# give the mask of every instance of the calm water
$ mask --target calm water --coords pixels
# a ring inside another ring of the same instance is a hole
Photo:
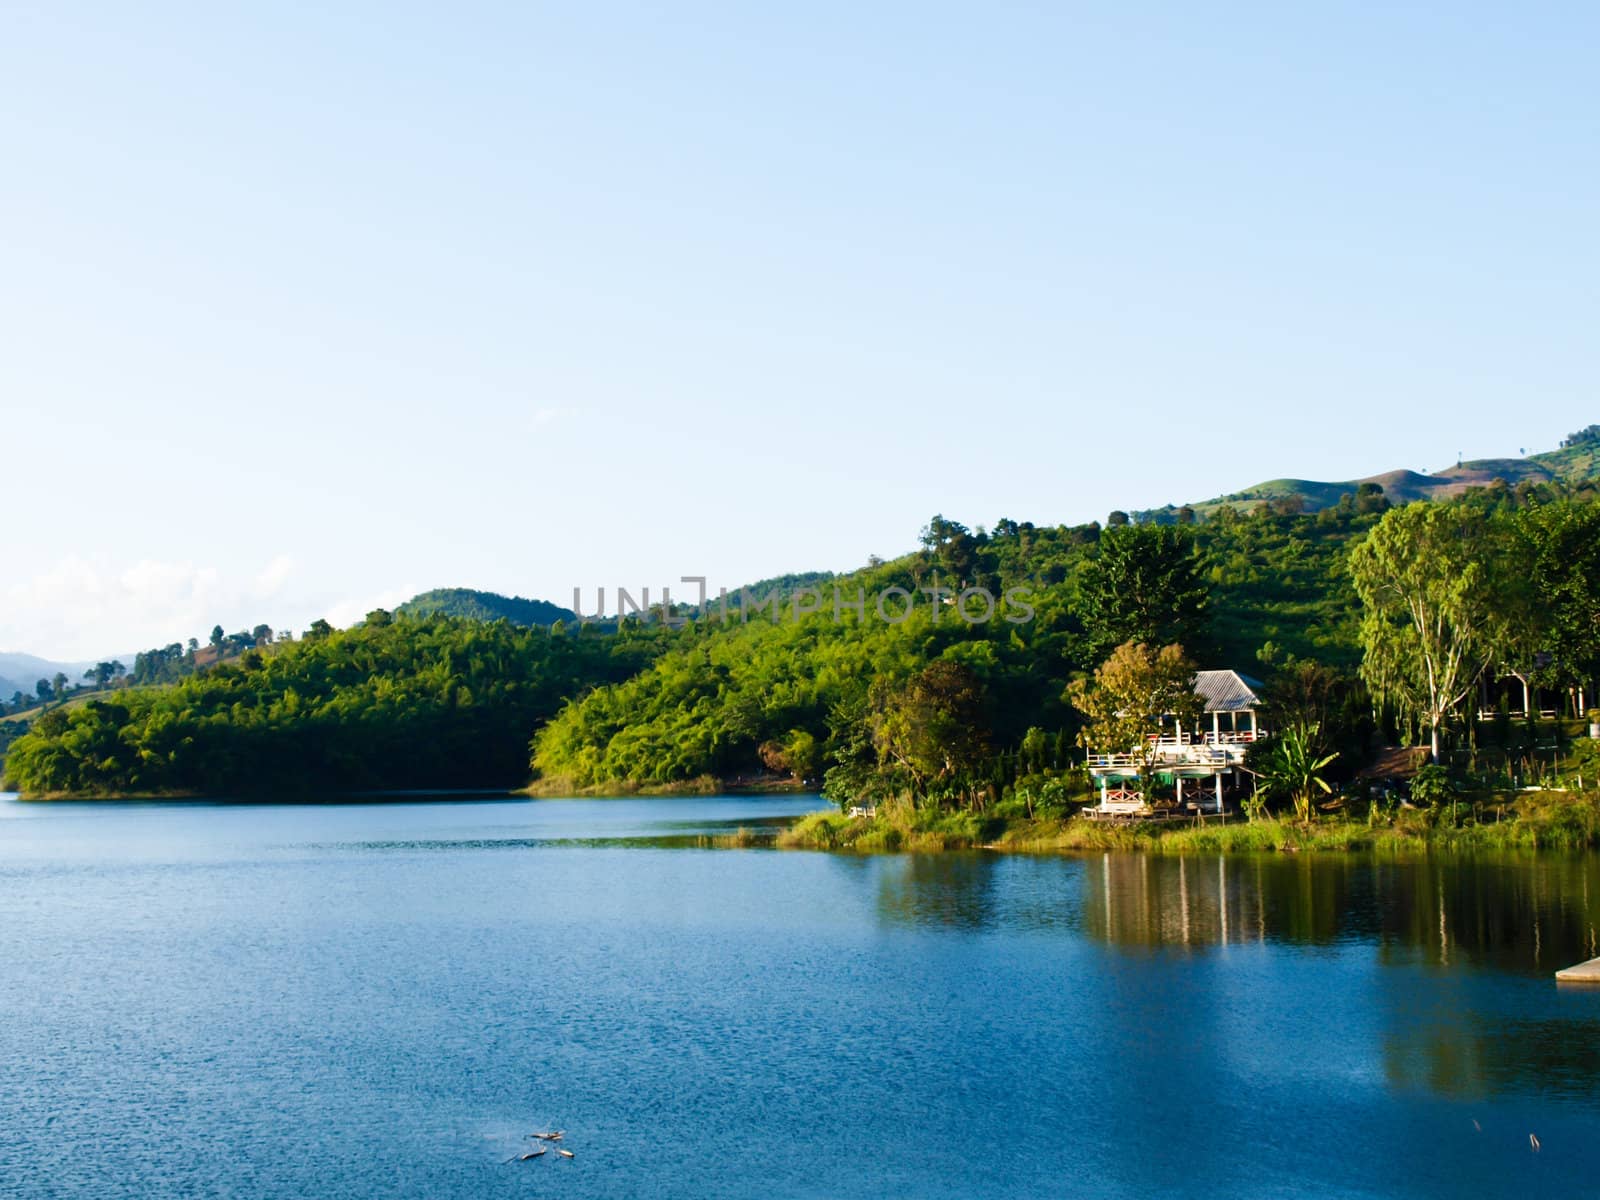
[[[0,805],[0,1195],[282,1198],[604,1196],[1509,1196],[1594,1194],[1600,1174],[1600,992],[1556,988],[1552,970],[1593,954],[1600,915],[1600,860],[1397,865],[1359,861],[875,856],[694,849],[694,834],[768,821],[816,804],[794,799],[406,803],[344,806]],[[544,1128],[563,1128],[576,1160],[503,1161]]]

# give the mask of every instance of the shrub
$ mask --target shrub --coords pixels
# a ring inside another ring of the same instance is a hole
[[[1430,764],[1421,768],[1411,782],[1410,790],[1413,802],[1419,806],[1434,807],[1454,801],[1459,794],[1454,782],[1445,768],[1436,764]]]

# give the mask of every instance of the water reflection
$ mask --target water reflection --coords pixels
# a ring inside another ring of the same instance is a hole
[[[941,926],[976,929],[993,926],[999,916],[996,905],[997,867],[1004,866],[988,855],[948,853],[928,855],[917,854],[882,860],[884,865],[878,876],[877,910],[881,919],[890,924],[917,926]]]
[[[1413,862],[1390,862],[1352,857],[1272,856],[1198,858],[1109,854],[1085,863],[1083,930],[1091,938],[1124,948],[1193,949],[1250,941],[1332,945],[1352,941],[1376,943],[1383,961],[1481,965],[1504,971],[1545,975],[1561,966],[1600,954],[1600,857],[1520,859],[1431,859]]]
[[[1600,1085],[1600,1017],[1585,1018],[1567,1014],[1560,1018],[1520,1019],[1498,1014],[1491,1020],[1478,1012],[1464,1013],[1439,1008],[1429,1011],[1426,1021],[1399,1017],[1384,1035],[1382,1049],[1386,1077],[1390,1085],[1463,1098],[1483,1098],[1520,1087],[1549,1094],[1592,1095]]]

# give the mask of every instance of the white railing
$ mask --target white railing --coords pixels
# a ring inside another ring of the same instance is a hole
[[[1101,802],[1088,810],[1091,814],[1096,813],[1110,815],[1137,815],[1146,812],[1148,808],[1144,794],[1139,791],[1123,789],[1110,789],[1103,796]]]
[[[1228,745],[1247,744],[1264,738],[1268,735],[1262,730],[1240,730],[1213,732],[1170,734],[1146,738],[1147,742],[1162,746],[1215,745]]]
[[[1239,762],[1252,742],[1265,739],[1268,735],[1265,731],[1241,731],[1234,733],[1169,736],[1148,739],[1149,754],[1134,753],[1092,753],[1088,755],[1088,766],[1092,768],[1113,769],[1137,769],[1148,764],[1153,767],[1173,765],[1225,766]]]

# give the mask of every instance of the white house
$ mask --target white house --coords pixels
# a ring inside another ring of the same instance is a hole
[[[1194,690],[1203,702],[1203,715],[1196,727],[1186,730],[1176,718],[1168,718],[1173,726],[1150,738],[1156,778],[1174,785],[1178,810],[1185,808],[1185,783],[1194,785],[1192,804],[1221,813],[1225,787],[1243,784],[1242,764],[1249,745],[1270,735],[1259,725],[1258,712],[1262,705],[1260,682],[1232,670],[1203,670],[1195,675]],[[1091,779],[1098,783],[1101,803],[1088,811],[1093,815],[1132,815],[1148,811],[1147,797],[1138,789],[1139,769],[1148,759],[1131,746],[1126,753],[1090,753],[1087,763]]]

